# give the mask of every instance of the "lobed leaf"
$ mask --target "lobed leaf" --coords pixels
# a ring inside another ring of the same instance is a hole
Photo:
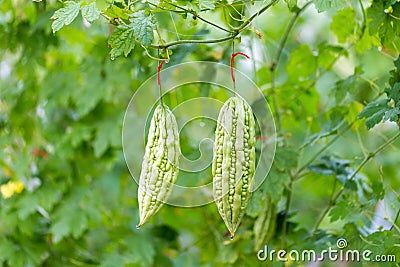
[[[122,54],[126,57],[132,50],[135,46],[135,39],[134,30],[132,27],[124,25],[123,25],[116,27],[113,32],[109,39],[109,43],[112,48],[110,52],[111,58],[114,58],[122,55]]]
[[[80,3],[79,3],[72,1],[68,1],[66,2],[65,3],[65,7],[62,8],[56,11],[55,12],[51,18],[53,20],[52,27],[53,33],[54,33],[61,29],[64,25],[68,25],[73,22],[74,19],[78,16],[80,8]]]
[[[156,22],[154,16],[151,14],[146,16],[146,12],[142,10],[142,11],[137,12],[130,15],[130,21],[132,22],[133,26],[133,31],[137,41],[144,46],[149,46],[152,42],[154,38],[153,32],[156,28]]]
[[[347,6],[347,4],[346,0],[313,0],[313,2],[319,13],[320,12],[327,11],[327,10],[332,9],[341,9]]]
[[[370,129],[383,120],[383,117],[386,112],[390,109],[388,105],[389,99],[382,99],[370,103],[364,108],[358,116],[358,118],[366,118],[366,125],[368,129]]]
[[[96,2],[91,3],[91,4],[83,6],[81,11],[82,15],[82,17],[91,23],[92,22],[98,19],[100,15],[100,11],[96,6]]]
[[[350,23],[345,23],[343,22],[350,21],[354,21],[355,19],[355,11],[351,8],[347,8],[337,12],[337,14],[332,18],[332,22],[330,26],[331,29],[335,34],[337,38],[339,43],[344,43],[349,39],[354,36],[355,32],[354,25]]]

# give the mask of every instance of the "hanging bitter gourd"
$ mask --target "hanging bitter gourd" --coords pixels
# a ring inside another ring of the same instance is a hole
[[[273,237],[275,233],[276,223],[276,216],[277,218],[276,209],[276,204],[272,202],[271,198],[269,196],[265,201],[263,206],[263,210],[259,216],[255,221],[253,230],[255,238],[254,239],[254,251],[258,251],[268,244]]]
[[[213,185],[213,195],[219,212],[233,238],[246,209],[251,193],[251,188],[255,170],[255,123],[251,107],[237,95],[228,99],[224,104],[220,111],[217,123],[214,146],[214,156],[212,165]]]
[[[171,193],[173,185],[176,181],[179,169],[179,136],[177,123],[175,117],[166,105],[160,103],[155,110],[151,121],[148,135],[148,139],[145,150],[139,182],[138,196],[140,220],[138,228],[142,225],[158,211],[166,201]]]

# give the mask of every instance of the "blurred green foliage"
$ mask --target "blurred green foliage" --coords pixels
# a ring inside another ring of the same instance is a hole
[[[122,150],[121,132],[124,113],[130,99],[139,86],[156,72],[158,61],[151,57],[171,55],[170,66],[188,61],[201,60],[228,63],[231,51],[231,41],[212,44],[182,44],[170,47],[168,51],[158,51],[150,45],[182,39],[209,39],[223,37],[224,32],[196,18],[194,13],[227,28],[241,25],[238,21],[255,13],[265,3],[256,1],[173,1],[177,5],[193,12],[183,11],[165,1],[156,1],[157,8],[145,1],[94,1],[73,2],[2,0],[0,11],[0,266],[32,266],[282,266],[283,263],[260,262],[255,254],[254,237],[262,234],[253,230],[254,223],[266,210],[266,204],[271,200],[276,207],[274,234],[267,244],[274,249],[313,249],[320,251],[334,245],[339,237],[346,238],[350,249],[370,249],[374,254],[391,254],[400,259],[400,223],[397,219],[400,207],[399,140],[387,143],[399,130],[395,122],[382,123],[383,115],[373,120],[372,131],[357,116],[368,102],[385,98],[385,90],[398,107],[399,87],[390,72],[399,73],[393,62],[399,56],[400,38],[400,2],[384,0],[364,1],[316,0],[300,14],[297,1],[280,1],[255,20],[236,42],[236,49],[248,52],[254,62],[236,65],[262,89],[274,112],[277,125],[277,150],[273,167],[261,188],[254,192],[246,215],[235,238],[230,241],[214,204],[193,208],[179,208],[166,205],[150,223],[138,230],[134,227],[138,221],[137,187],[126,166]],[[179,95],[172,93],[166,98],[171,106],[190,98],[201,96],[224,98],[224,94],[213,93],[200,87],[191,87]],[[198,156],[197,139],[191,137],[190,125],[181,134],[183,154],[189,158]],[[286,31],[290,21],[298,13],[298,18],[291,31]],[[331,201],[334,194],[342,189],[336,202]],[[209,171],[203,174],[208,182],[212,179]],[[136,152],[139,159],[143,156],[143,147]],[[392,263],[380,263],[374,266],[390,266]],[[281,43],[286,32],[288,36],[287,42]],[[318,222],[327,206],[327,214]],[[207,124],[212,133],[214,124]]]

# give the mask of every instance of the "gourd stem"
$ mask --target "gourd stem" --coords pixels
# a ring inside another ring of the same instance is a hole
[[[159,93],[160,100],[160,104],[163,105],[163,101],[162,94],[161,85],[160,72],[163,65],[166,60],[167,59],[163,59],[159,64],[157,70],[157,77]]]
[[[233,88],[235,95],[236,93],[236,85],[234,76],[233,67],[233,62],[234,58],[233,56],[235,52],[235,38],[233,38],[232,41],[232,52],[230,65],[231,75],[233,84]]]
[[[241,55],[247,57],[245,58],[250,59],[250,57],[246,54],[242,52],[236,52],[235,54],[234,49],[234,45],[231,47],[233,48],[233,52],[231,56],[230,65],[231,76],[233,83],[234,91],[236,92],[235,82],[234,69],[234,59],[237,55]]]

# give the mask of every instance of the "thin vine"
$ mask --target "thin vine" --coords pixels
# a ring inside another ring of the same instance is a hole
[[[201,40],[180,40],[174,41],[164,44],[152,44],[151,46],[152,48],[156,48],[165,49],[170,47],[179,45],[184,44],[206,44],[219,43],[231,40],[235,38],[243,31],[259,16],[266,11],[271,7],[276,4],[280,0],[272,0],[272,1],[263,7],[257,12],[252,15],[249,19],[242,23],[242,25],[236,28],[233,28],[233,31],[229,31],[231,34],[228,36],[220,38],[215,39]]]

